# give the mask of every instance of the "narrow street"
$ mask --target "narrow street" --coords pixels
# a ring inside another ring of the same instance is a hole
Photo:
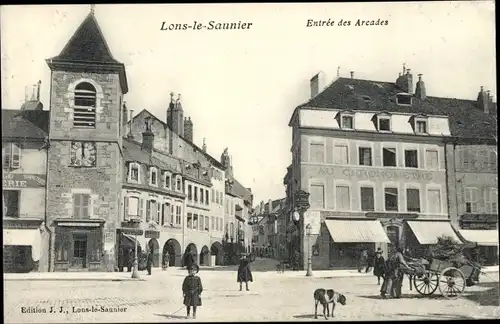
[[[377,320],[468,319],[497,318],[500,314],[498,304],[498,273],[491,273],[483,277],[480,285],[468,288],[463,296],[456,300],[446,300],[437,293],[430,297],[423,297],[410,290],[406,279],[402,298],[398,300],[382,300],[379,296],[375,277],[370,274],[346,278],[329,278],[307,277],[294,273],[279,274],[273,271],[261,272],[258,265],[254,271],[255,282],[251,283],[249,292],[240,291],[236,279],[236,272],[231,268],[217,268],[201,269],[200,274],[205,289],[202,295],[203,304],[198,312],[196,321],[262,321],[313,320],[314,306],[312,294],[317,287],[332,288],[347,296],[347,306],[337,305],[335,320],[355,321]],[[185,310],[182,305],[181,286],[185,271],[178,269],[161,270],[156,268],[152,276],[143,275],[146,281],[10,281],[5,281],[5,323],[91,322],[138,322],[142,321],[155,322],[185,320]],[[120,308],[118,312],[72,312],[93,307]],[[35,314],[22,313],[22,307],[38,308],[47,312]],[[48,313],[52,305],[56,313]],[[58,313],[62,306],[64,313]]]

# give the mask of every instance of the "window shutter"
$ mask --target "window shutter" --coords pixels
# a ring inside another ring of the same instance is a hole
[[[129,204],[128,197],[124,197],[124,220],[127,220],[129,216],[128,217],[129,213],[128,206]]]
[[[12,146],[9,142],[9,144],[6,144],[4,148],[3,146],[2,158],[3,156],[3,168],[5,169],[9,169],[11,166],[11,158]]]
[[[157,210],[155,222],[159,224],[160,220],[161,210],[161,205],[158,201],[156,204]]]
[[[151,218],[151,202],[152,201],[148,200],[146,202],[146,222],[149,222]]]
[[[90,196],[89,216],[93,217],[97,217],[98,216],[99,204],[99,195],[94,194]]]
[[[141,220],[142,220],[144,216],[143,215],[143,208],[144,202],[143,204],[143,199],[139,199],[139,205],[138,209],[139,215],[138,215]]]
[[[11,167],[16,169],[19,168],[20,168],[21,150],[19,144],[15,143],[12,143],[12,148]]]
[[[73,217],[76,218],[80,218],[81,204],[81,195],[79,194],[74,194],[73,197]]]

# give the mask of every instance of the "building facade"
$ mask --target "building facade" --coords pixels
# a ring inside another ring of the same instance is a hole
[[[2,109],[2,170],[3,184],[2,188],[3,224],[3,264],[5,272],[47,271],[49,262],[49,249],[50,234],[45,226],[46,180],[47,143],[49,115],[47,111],[42,111],[43,106],[37,98],[23,104],[22,110],[10,110]]]
[[[319,269],[354,267],[361,251],[381,247],[385,254],[396,245],[408,248],[416,255],[424,255],[430,245],[435,244],[439,236],[446,235],[459,240],[451,224],[448,209],[445,140],[451,137],[447,110],[430,102],[425,95],[425,86],[421,76],[414,90],[411,70],[405,70],[394,83],[346,78],[339,78],[326,88],[321,87],[318,75],[311,80],[312,99],[295,110],[290,122],[293,132],[291,181],[294,193],[299,189],[309,193],[310,208],[300,217],[298,233],[304,265],[308,254],[312,253],[312,266]],[[309,223],[311,227],[311,235],[307,237],[305,229]],[[295,182],[299,188],[293,188]]]
[[[3,136],[4,189],[3,194],[6,209],[4,213],[4,235],[14,238],[4,242],[4,252],[18,245],[31,246],[31,260],[26,257],[26,270],[55,271],[115,271],[131,265],[136,245],[138,254],[147,251],[153,253],[153,267],[168,263],[172,266],[182,266],[187,253],[195,253],[198,265],[223,264],[223,238],[229,234],[224,227],[228,220],[224,211],[226,196],[226,166],[206,152],[206,144],[201,148],[193,143],[193,120],[185,118],[180,95],[167,104],[165,121],[144,110],[135,116],[126,106],[124,96],[129,90],[124,66],[113,57],[92,11],[84,20],[59,55],[47,60],[51,73],[50,110],[45,112],[38,99],[25,102],[22,109],[14,112],[2,111],[3,128],[8,130]],[[9,231],[19,227],[28,228],[30,232]],[[248,205],[252,198],[239,194]],[[35,235],[35,228],[41,235]]]

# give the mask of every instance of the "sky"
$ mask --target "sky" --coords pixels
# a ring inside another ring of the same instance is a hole
[[[170,92],[181,94],[185,117],[191,117],[194,125],[194,142],[200,147],[205,137],[208,153],[218,159],[226,146],[232,156],[234,175],[244,186],[252,188],[255,203],[285,197],[283,181],[287,166],[291,164],[291,130],[288,123],[295,108],[310,98],[309,79],[321,70],[329,83],[335,79],[338,67],[340,77],[349,77],[354,70],[355,78],[394,82],[404,63],[415,75],[422,72],[428,95],[476,100],[481,85],[490,90],[496,102],[496,71],[494,1],[460,2],[239,4],[159,4],[95,5],[95,15],[114,57],[125,64],[130,91],[125,97],[128,106],[135,114],[146,109],[165,121]],[[26,86],[31,90],[34,83],[41,79],[41,102],[49,109],[50,71],[44,60],[58,55],[90,10],[90,5],[42,6],[1,6],[1,35],[2,109],[18,109],[24,100]],[[193,20],[207,25],[211,21],[252,23],[251,29],[218,31],[203,30],[161,31],[162,22],[192,24]],[[379,20],[388,20],[387,26],[354,26],[357,20]],[[334,21],[334,26],[306,27],[308,19]],[[337,26],[340,19],[352,21],[350,26]]]

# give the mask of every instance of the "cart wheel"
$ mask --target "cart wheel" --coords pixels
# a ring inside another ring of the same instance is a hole
[[[413,276],[413,283],[415,288],[419,294],[424,295],[432,295],[438,288],[439,278],[437,274],[432,272],[427,271],[426,273],[420,276]]]
[[[458,269],[454,267],[450,267],[444,269],[441,273],[439,280],[439,289],[441,293],[445,298],[450,299],[454,299],[460,297],[464,291],[466,286],[466,280],[464,274]]]

